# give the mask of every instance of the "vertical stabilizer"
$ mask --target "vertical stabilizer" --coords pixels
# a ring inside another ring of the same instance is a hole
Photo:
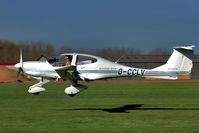
[[[194,51],[193,53],[193,48],[195,47],[193,44],[192,46],[188,46],[176,47],[173,48],[173,52],[172,54],[166,63],[166,64],[163,65],[155,68],[152,70],[163,71],[182,71],[187,72],[186,74],[190,73],[193,65],[193,60],[194,54],[193,56]]]

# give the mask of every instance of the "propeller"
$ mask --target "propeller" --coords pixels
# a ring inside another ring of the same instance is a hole
[[[23,64],[22,52],[22,48],[20,48],[20,62],[16,64],[15,63],[15,68],[19,69],[18,70],[17,75],[17,77],[19,77],[21,72],[23,75],[24,78]]]
[[[24,72],[22,68],[21,67],[18,69],[17,76],[18,78],[21,73],[22,73],[23,78],[24,76]]]

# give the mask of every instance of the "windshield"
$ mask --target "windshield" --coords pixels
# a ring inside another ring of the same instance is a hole
[[[65,64],[65,56],[59,55],[61,56],[57,56],[49,58],[48,62],[53,66],[64,66]]]

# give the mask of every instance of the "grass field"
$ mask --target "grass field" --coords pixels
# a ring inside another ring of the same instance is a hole
[[[15,83],[9,84],[0,84],[0,133],[59,133],[66,132],[64,133],[72,132],[79,133],[83,132],[88,133],[94,133],[98,132],[105,133],[115,132],[122,133],[126,132],[133,133],[131,132],[140,133],[169,133],[173,132],[184,133],[199,132],[199,82],[169,82],[165,81],[157,82],[139,82],[106,81],[102,82],[97,82],[89,83],[89,89],[81,93],[74,97],[70,97],[63,92],[68,83],[51,83],[46,85],[47,91],[37,96],[32,95],[27,92],[30,83],[20,84]]]

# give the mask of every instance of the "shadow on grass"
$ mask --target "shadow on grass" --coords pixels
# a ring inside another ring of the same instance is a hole
[[[82,108],[66,109],[58,109],[58,111],[68,111],[73,110],[88,111],[94,111],[96,110],[103,111],[111,113],[130,113],[127,111],[134,110],[168,110],[166,111],[171,110],[199,110],[199,108],[177,108],[173,107],[169,108],[165,107],[156,108],[150,107],[144,108],[144,106],[143,108],[144,104],[128,104],[130,105],[125,105],[120,107],[112,108]]]

